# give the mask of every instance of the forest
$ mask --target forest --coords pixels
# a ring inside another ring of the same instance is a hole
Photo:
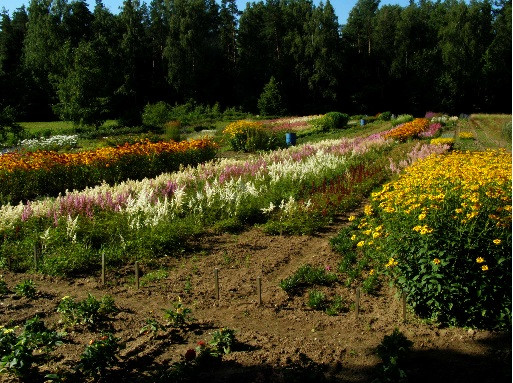
[[[359,0],[351,12],[345,25],[340,25],[329,0],[316,5],[311,0],[271,0],[247,3],[246,9],[238,10],[234,0],[152,0],[147,4],[138,0],[125,0],[118,14],[114,14],[99,0],[91,12],[85,0],[31,0],[28,6],[9,11],[3,8],[0,24],[0,111],[3,119],[10,118],[20,121],[61,119],[87,125],[95,125],[107,119],[117,119],[127,125],[139,123],[144,105],[161,101],[174,105],[190,101],[222,108],[234,107],[249,112],[258,112],[257,102],[266,85],[272,84],[279,93],[282,107],[276,114],[303,115],[327,112],[331,110],[372,115],[384,111],[422,115],[428,110],[455,114],[477,112],[496,112],[511,113],[512,53],[511,1],[412,0],[408,6],[380,5],[380,0]]]

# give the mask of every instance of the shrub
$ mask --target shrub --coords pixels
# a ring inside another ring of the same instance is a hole
[[[240,120],[227,125],[223,132],[228,138],[231,148],[236,151],[253,152],[259,150],[269,150],[274,149],[282,144],[276,133],[264,129],[263,124],[259,122],[244,120]]]
[[[350,117],[346,114],[338,112],[327,112],[318,122],[318,123],[323,131],[327,131],[341,129],[345,128]]]
[[[310,308],[317,310],[323,310],[325,307],[327,303],[327,299],[325,295],[322,291],[316,290],[310,290],[308,294],[308,299],[307,303]]]
[[[142,123],[147,126],[152,127],[163,127],[165,123],[169,121],[170,119],[171,106],[163,101],[161,101],[155,104],[147,104],[144,108],[142,115]]]
[[[30,279],[23,281],[16,285],[14,289],[17,295],[21,297],[31,298],[35,297],[37,292],[36,290],[35,283]]]
[[[115,313],[117,309],[112,298],[108,295],[105,295],[101,300],[97,300],[93,295],[89,294],[87,298],[77,303],[72,297],[68,296],[63,297],[57,308],[57,312],[61,314],[63,322],[69,325],[81,324],[93,328],[100,326],[108,317],[109,314]]]
[[[398,117],[392,120],[391,121],[393,126],[395,126],[403,124],[407,122],[413,121],[413,116],[408,114],[402,114],[404,115],[399,115]]]
[[[379,114],[378,119],[381,121],[390,121],[392,116],[392,113],[390,111],[386,111]]]

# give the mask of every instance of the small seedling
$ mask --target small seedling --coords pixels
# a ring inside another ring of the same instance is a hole
[[[7,284],[2,278],[0,275],[0,296],[3,295],[5,295],[9,293],[9,290]]]
[[[37,292],[35,287],[35,283],[30,279],[22,281],[14,287],[16,294],[21,297],[33,298],[35,297]]]
[[[152,337],[154,337],[158,335],[159,331],[165,331],[165,327],[161,324],[155,319],[151,318],[147,318],[145,322],[145,325],[141,328],[140,332],[141,334],[145,334],[152,333]]]
[[[217,330],[212,333],[212,339],[210,343],[215,353],[219,355],[225,354],[229,354],[233,345],[235,342],[235,330],[227,328],[222,328],[219,330]]]
[[[327,301],[326,297],[324,293],[318,290],[310,290],[308,297],[308,303],[307,303],[310,308],[317,310],[322,310],[325,308]]]
[[[178,297],[176,302],[173,303],[173,307],[169,309],[164,309],[164,318],[174,327],[183,327],[187,324],[194,319],[190,315],[192,311],[188,308],[184,306],[180,297]]]

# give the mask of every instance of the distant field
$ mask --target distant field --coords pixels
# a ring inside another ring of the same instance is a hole
[[[512,116],[504,114],[472,114],[468,120],[463,120],[459,122],[460,132],[470,132],[474,135],[475,141],[471,141],[467,144],[461,145],[461,149],[468,150],[479,150],[497,148],[504,148],[510,152],[512,149],[511,137],[512,121]]]

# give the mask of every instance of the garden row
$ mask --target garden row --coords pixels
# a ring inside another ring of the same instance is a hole
[[[203,139],[178,142],[158,142],[142,141],[135,144],[127,144],[116,147],[106,147],[91,151],[85,151],[73,153],[60,153],[52,151],[22,152],[17,151],[4,154],[0,156],[0,203],[14,203],[14,204],[43,196],[55,196],[68,190],[78,190],[103,183],[113,184],[128,179],[142,179],[146,177],[152,177],[165,172],[178,170],[180,166],[195,165],[213,158],[216,153],[216,146],[211,140]]]
[[[375,187],[391,175],[390,163],[398,164],[408,158],[407,151],[426,154],[445,151],[447,147],[426,145],[422,150],[410,143],[400,145],[376,135],[368,138],[329,140],[310,145],[302,145],[260,155],[245,161],[229,159],[208,162],[198,166],[140,181],[124,181],[112,186],[105,184],[80,191],[68,192],[56,198],[48,198],[14,206],[5,205],[0,208],[0,264],[18,271],[33,268],[34,245],[39,248],[43,259],[37,264],[42,272],[53,274],[68,274],[99,269],[101,254],[105,254],[108,264],[112,265],[175,254],[186,246],[188,239],[210,227],[223,230],[239,229],[245,224],[266,223],[264,228],[270,232],[309,233],[328,223],[334,214],[355,206]]]

